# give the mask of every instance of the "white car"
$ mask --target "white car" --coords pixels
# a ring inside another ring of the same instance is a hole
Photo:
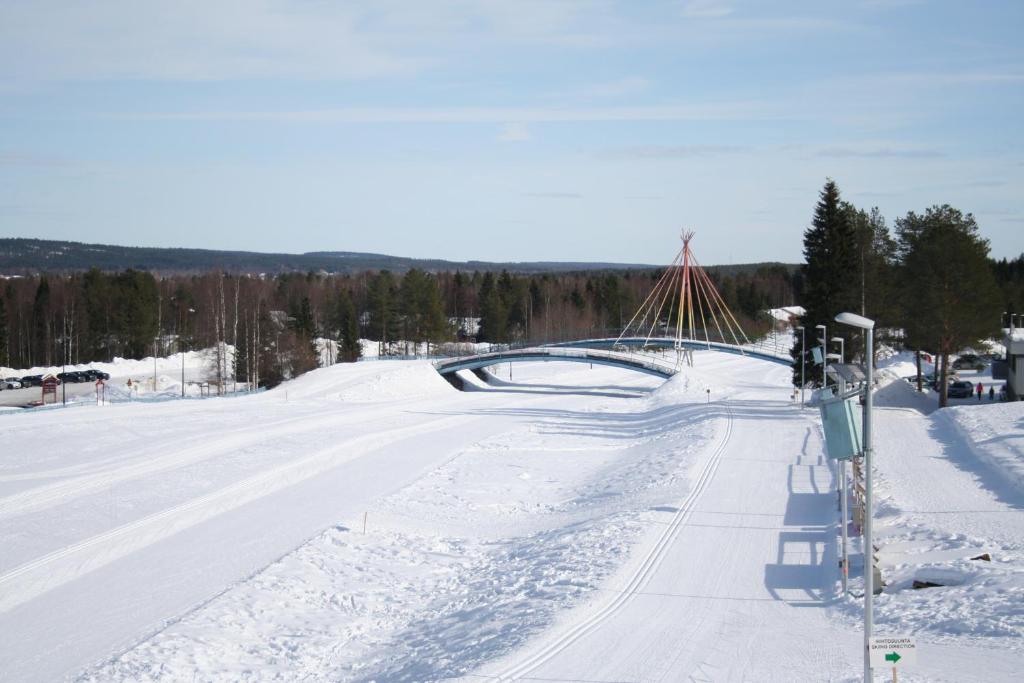
[[[22,385],[18,378],[12,377],[4,379],[0,385],[0,389],[18,389],[22,387]]]

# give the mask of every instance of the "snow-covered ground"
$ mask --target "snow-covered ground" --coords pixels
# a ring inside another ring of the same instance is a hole
[[[756,681],[859,680],[861,668],[860,601],[839,595],[834,468],[823,457],[817,413],[792,400],[789,367],[712,351],[697,351],[694,366],[668,382],[618,369],[554,362],[501,367],[491,385],[465,374],[472,391],[457,392],[423,360],[346,364],[315,371],[266,393],[228,400],[118,405],[0,416],[7,445],[0,455],[0,680],[296,680],[419,681],[445,678],[634,681],[719,680]],[[876,602],[879,633],[917,633],[920,665],[901,674],[908,681],[1017,680],[1024,667],[1024,494],[1015,484],[1024,436],[1024,404],[978,405],[923,414],[908,383],[892,383],[878,413],[879,538],[887,591]],[[915,591],[908,585],[922,576],[957,584]],[[986,551],[991,562],[969,560]]]

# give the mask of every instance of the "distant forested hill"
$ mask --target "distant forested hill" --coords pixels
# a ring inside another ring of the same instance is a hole
[[[646,270],[661,267],[665,264],[640,264],[577,262],[524,262],[450,261],[438,259],[420,259],[369,253],[330,251],[291,254],[176,248],[136,247],[21,238],[0,238],[0,275],[28,275],[43,272],[74,272],[97,268],[104,271],[120,271],[129,268],[166,274],[196,274],[215,271],[276,274],[292,272],[320,272],[347,274],[383,270],[402,273],[414,268],[430,272],[476,271],[487,272],[507,271],[516,273],[579,272],[609,270]],[[782,266],[791,271],[795,266],[780,264],[745,264],[713,267],[723,275],[751,272],[765,266]]]

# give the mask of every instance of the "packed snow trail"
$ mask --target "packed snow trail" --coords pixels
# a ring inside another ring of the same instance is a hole
[[[856,633],[834,629],[824,608],[832,599],[836,568],[834,486],[831,469],[821,454],[821,442],[809,414],[801,415],[783,383],[789,369],[762,367],[757,382],[744,382],[710,407],[705,418],[716,422],[723,437],[704,454],[688,496],[666,510],[663,521],[671,533],[652,529],[653,550],[607,585],[604,603],[568,616],[558,628],[508,659],[510,666],[486,666],[477,673],[502,679],[652,681],[711,680],[827,680],[851,673],[859,662]]]

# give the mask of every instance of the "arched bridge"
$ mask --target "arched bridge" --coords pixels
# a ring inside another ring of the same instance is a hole
[[[753,357],[789,366],[793,362],[788,352],[778,350],[776,346],[770,343],[764,342],[741,345],[703,340],[677,339],[673,337],[624,337],[622,338],[600,338],[545,344],[540,348],[571,348],[614,349],[619,347],[630,348],[676,348],[677,343],[682,348],[697,350],[709,350]]]
[[[676,373],[675,366],[652,359],[619,352],[575,348],[531,347],[442,360],[435,362],[435,367],[442,376],[451,375],[461,370],[475,370],[496,364],[509,362],[562,361],[588,363],[613,366],[637,371],[667,379]]]
[[[450,376],[461,370],[475,370],[500,363],[513,362],[558,361],[589,363],[619,367],[665,378],[673,376],[678,370],[675,360],[662,359],[649,355],[640,355],[627,351],[633,348],[676,348],[676,338],[638,338],[613,338],[572,341],[520,349],[513,349],[437,361],[434,366],[442,376]],[[791,357],[754,345],[744,347],[716,342],[682,340],[679,345],[688,349],[711,350],[749,356],[787,365],[791,363]]]

